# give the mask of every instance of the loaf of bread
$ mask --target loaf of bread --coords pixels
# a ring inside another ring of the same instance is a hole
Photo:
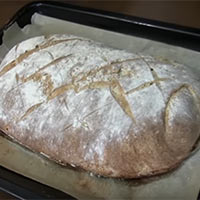
[[[0,129],[11,138],[32,151],[37,152],[62,165],[70,165],[76,168],[80,168],[93,173],[108,177],[137,178],[155,175],[170,171],[180,165],[191,153],[197,144],[200,136],[200,83],[198,75],[192,71],[189,67],[170,61],[110,48],[88,39],[69,35],[52,35],[50,36],[42,36],[29,39],[13,47],[5,57],[0,66]]]

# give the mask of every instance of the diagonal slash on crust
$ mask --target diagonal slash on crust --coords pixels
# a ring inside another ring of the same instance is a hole
[[[30,50],[26,51],[17,58],[3,67],[3,68],[0,72],[0,77],[2,76],[17,66],[17,64],[21,63],[24,60],[34,53],[39,52],[41,50],[45,49],[49,47],[54,46],[61,43],[75,40],[84,41],[88,41],[83,39],[77,38],[70,38],[72,39],[56,40],[52,40],[52,39],[43,44],[37,45],[36,46],[36,47]]]
[[[159,78],[156,74],[156,79],[153,81],[147,82],[137,87],[126,92],[123,89],[119,82],[114,75],[119,73],[121,68],[119,67],[118,66],[119,70],[117,70],[113,67],[112,66],[116,64],[121,64],[125,62],[133,61],[138,60],[145,60],[146,59],[140,56],[141,57],[135,58],[131,58],[126,60],[118,61],[120,60],[114,61],[113,60],[110,64],[106,64],[105,66],[90,71],[83,74],[82,72],[76,76],[72,78],[72,82],[51,90],[47,95],[47,101],[51,100],[64,93],[70,90],[74,90],[77,94],[83,90],[92,89],[98,89],[109,88],[111,94],[115,100],[119,105],[126,115],[132,119],[135,123],[135,119],[133,113],[129,104],[126,98],[126,95],[145,88],[148,87],[153,84],[157,84],[162,81],[166,81],[169,79],[165,78]],[[84,82],[89,77],[93,77],[98,76],[99,71],[100,72],[101,72],[105,75],[109,76],[107,81],[101,81],[103,80],[95,81],[91,81],[82,86],[79,85],[79,83]],[[55,60],[41,68],[36,72],[23,80],[26,82],[34,78],[38,73],[38,71],[40,71],[51,65],[56,63],[65,58],[71,56],[71,53],[70,55],[59,58]],[[129,73],[124,76],[128,76],[130,79],[130,74]],[[39,106],[35,107],[38,108]]]
[[[176,96],[181,90],[186,89],[190,92],[195,102],[199,112],[200,114],[200,99],[197,94],[195,90],[192,88],[193,87],[187,84],[184,84],[179,87],[179,88],[172,92],[170,96],[166,105],[165,112],[165,117],[164,115],[165,119],[164,121],[165,123],[165,132],[169,131],[168,130],[169,113],[170,111],[170,105],[173,100]]]

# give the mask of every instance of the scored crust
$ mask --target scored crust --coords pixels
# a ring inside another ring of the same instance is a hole
[[[13,47],[3,60],[0,66],[0,88],[1,92],[0,105],[0,129],[6,134],[21,144],[36,152],[40,153],[53,160],[64,165],[70,164],[75,167],[79,167],[96,174],[109,177],[136,178],[164,173],[178,166],[183,160],[189,156],[200,136],[200,84],[198,76],[190,68],[174,62],[154,58],[150,56],[129,53],[125,51],[109,48],[99,43],[83,38],[67,35],[52,35],[47,37],[42,36],[29,39]]]

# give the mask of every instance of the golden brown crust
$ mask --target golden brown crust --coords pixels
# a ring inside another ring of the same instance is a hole
[[[52,160],[63,165],[71,165],[107,177],[134,178],[147,177],[167,172],[173,169],[189,156],[200,137],[200,85],[192,71],[184,66],[172,67],[172,64],[159,61],[151,57],[144,57],[125,52],[104,47],[97,43],[81,38],[64,35],[64,36],[57,35],[46,38],[40,37],[23,43],[14,48],[16,57],[10,52],[2,63],[7,63],[0,66],[0,89],[2,93],[0,101],[0,129],[19,143],[34,151],[48,156]],[[33,47],[26,49],[26,44]]]

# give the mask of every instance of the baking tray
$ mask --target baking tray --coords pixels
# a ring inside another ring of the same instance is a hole
[[[200,29],[188,27],[181,26],[173,24],[167,23],[131,16],[115,13],[97,10],[95,9],[90,9],[59,2],[46,1],[44,2],[35,2],[28,4],[18,11],[10,21],[0,31],[0,43],[2,43],[2,39],[3,29],[5,30],[15,22],[17,22],[20,27],[23,27],[31,22],[31,17],[35,12],[45,15],[69,21],[81,24],[95,27],[112,31],[114,31],[132,35],[154,40],[183,47],[195,50],[200,51]]]
[[[83,8],[63,3],[55,2],[33,2],[20,9],[10,21],[0,31],[0,45],[2,42],[3,32],[16,22],[22,29],[26,25],[31,23],[31,17],[36,13],[80,24],[99,28],[107,30],[136,36],[170,44],[183,47],[189,49],[200,51],[200,30],[156,21],[113,13],[91,9]],[[24,199],[71,199],[73,198],[52,188],[48,187],[5,169],[6,168],[0,168],[0,188],[5,191],[11,193],[19,198]],[[19,179],[16,178],[17,175]],[[9,177],[11,178],[4,178]]]
[[[68,199],[73,200],[76,199],[67,194],[50,187],[32,180],[16,173],[9,170],[3,167],[0,167],[0,190],[10,194],[14,197],[18,199],[24,200],[31,199]]]

